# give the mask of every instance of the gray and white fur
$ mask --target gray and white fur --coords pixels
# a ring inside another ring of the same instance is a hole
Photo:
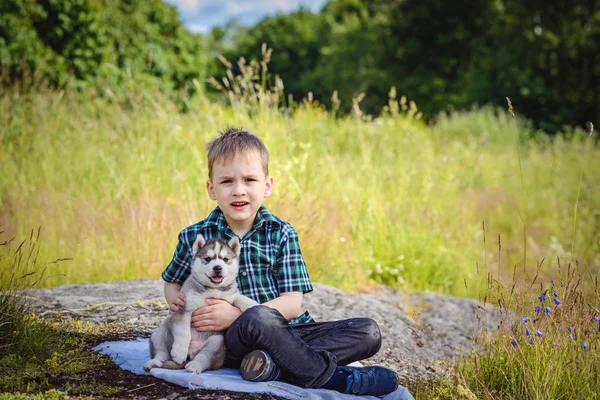
[[[224,332],[199,332],[191,326],[191,315],[194,310],[206,305],[205,301],[208,297],[222,299],[239,308],[243,312],[259,303],[239,293],[236,279],[239,267],[238,262],[241,245],[236,235],[229,242],[219,239],[206,240],[199,233],[192,247],[193,257],[190,275],[182,286],[181,292],[184,296],[184,306],[166,318],[162,325],[153,332],[150,339],[150,351],[152,359],[145,363],[144,367],[147,371],[153,368],[185,369],[194,373],[200,373],[209,369],[216,369],[223,366],[225,357]]]

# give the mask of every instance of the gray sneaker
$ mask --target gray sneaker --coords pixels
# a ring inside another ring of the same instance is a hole
[[[269,354],[261,350],[254,350],[246,355],[243,359],[240,368],[240,373],[243,379],[245,380],[257,382],[277,380],[280,376],[280,370],[271,358]]]

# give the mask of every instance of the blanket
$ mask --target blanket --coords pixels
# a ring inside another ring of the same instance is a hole
[[[157,378],[191,389],[227,390],[231,391],[253,393],[267,393],[284,398],[294,400],[306,399],[311,400],[345,400],[358,399],[353,395],[349,395],[326,389],[309,389],[303,388],[279,381],[261,382],[250,382],[243,380],[236,369],[225,368],[211,371],[206,371],[201,374],[190,373],[185,370],[172,370],[156,368],[147,373],[143,368],[144,363],[150,359],[148,339],[139,338],[135,340],[110,342],[104,342],[93,348],[93,350],[110,357],[120,367],[136,374],[150,374]],[[415,400],[405,387],[400,386],[396,391],[382,397],[383,400]],[[374,400],[379,398],[372,396],[364,396],[359,398]]]

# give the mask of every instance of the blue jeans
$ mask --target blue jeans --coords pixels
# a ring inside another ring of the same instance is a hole
[[[318,322],[295,325],[289,325],[288,321],[277,310],[264,306],[255,306],[243,313],[229,328],[225,336],[225,343],[227,350],[228,366],[239,366],[243,357],[248,353],[258,349],[266,351],[281,370],[283,380],[302,387],[313,388],[322,387],[331,377],[337,365],[343,365],[367,358],[377,353],[381,346],[381,335],[377,322],[367,318],[356,318],[331,322]]]

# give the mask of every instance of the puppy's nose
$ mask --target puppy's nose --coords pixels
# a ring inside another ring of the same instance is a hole
[[[215,273],[219,273],[219,274],[221,273],[223,268],[221,267],[223,266],[215,266],[214,265],[213,270]]]

